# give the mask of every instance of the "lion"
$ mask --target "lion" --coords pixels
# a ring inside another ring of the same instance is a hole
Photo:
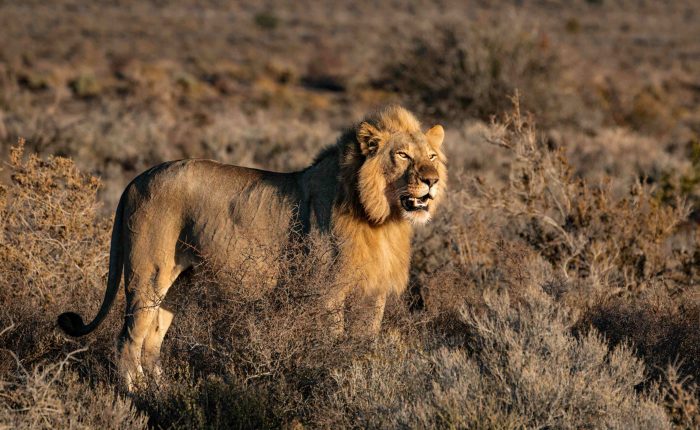
[[[58,316],[58,325],[67,334],[76,337],[85,335],[96,329],[108,313],[118,291],[123,271],[126,297],[126,310],[123,328],[118,338],[117,355],[119,373],[128,390],[145,371],[160,375],[160,347],[175,314],[162,303],[170,287],[182,272],[198,264],[205,256],[234,267],[249,260],[241,256],[257,246],[280,250],[293,231],[306,235],[316,232],[331,237],[336,256],[334,273],[341,279],[353,279],[349,286],[331,294],[327,304],[330,311],[329,331],[343,331],[343,305],[349,294],[358,294],[374,306],[365,326],[375,336],[380,328],[388,293],[403,293],[408,283],[413,228],[429,221],[445,194],[447,177],[446,160],[441,148],[444,137],[443,126],[437,125],[424,132],[415,116],[401,106],[390,106],[366,118],[343,133],[335,144],[323,150],[309,167],[298,172],[280,173],[242,167],[201,159],[188,159],[163,163],[140,174],[126,187],[117,206],[111,238],[108,281],[104,299],[95,318],[87,325],[77,313],[67,312]]]

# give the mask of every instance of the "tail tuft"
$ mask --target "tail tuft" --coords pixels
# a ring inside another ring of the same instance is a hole
[[[67,334],[71,336],[78,337],[88,333],[87,327],[84,323],[81,316],[75,313],[71,312],[67,312],[58,316],[57,323],[62,330]]]

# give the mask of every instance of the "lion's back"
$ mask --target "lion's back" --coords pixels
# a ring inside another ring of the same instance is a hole
[[[224,164],[208,160],[190,159],[164,163],[153,167],[137,177],[126,189],[125,221],[131,230],[145,234],[139,236],[159,237],[164,240],[174,235],[184,240],[199,253],[226,256],[244,246],[252,246],[254,242],[268,247],[283,240],[290,227],[300,203],[301,195],[295,173],[277,173]]]

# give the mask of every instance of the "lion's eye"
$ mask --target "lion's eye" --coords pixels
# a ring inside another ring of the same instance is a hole
[[[437,158],[437,154],[431,154],[429,157],[430,160],[433,161]]]
[[[409,155],[406,153],[402,151],[399,151],[395,154],[400,158],[406,160],[410,159]]]

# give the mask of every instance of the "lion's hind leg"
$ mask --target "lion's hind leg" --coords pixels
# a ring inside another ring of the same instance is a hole
[[[172,282],[171,270],[164,270],[159,267],[141,261],[133,270],[128,264],[125,271],[126,277],[126,312],[124,325],[118,341],[118,364],[123,383],[128,391],[133,390],[135,383],[143,376],[143,370],[141,357],[145,342],[154,324],[159,324],[159,318],[162,312],[164,324],[168,319],[168,311],[161,310],[160,306]],[[155,342],[151,340],[148,345],[148,350],[151,354],[156,342],[159,346],[162,341]]]
[[[158,378],[162,375],[162,370],[160,360],[160,352],[163,341],[168,329],[173,321],[174,313],[162,306],[157,310],[157,315],[153,320],[143,343],[143,349],[142,364],[145,371]]]

